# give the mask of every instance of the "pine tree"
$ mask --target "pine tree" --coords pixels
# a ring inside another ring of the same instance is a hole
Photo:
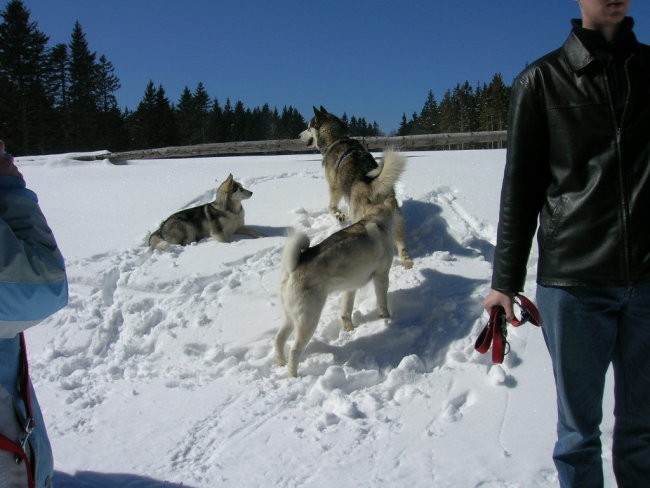
[[[195,115],[194,98],[189,88],[185,86],[182,92],[177,105],[175,113],[180,137],[181,145],[188,145],[192,144],[193,135],[195,124]]]
[[[304,129],[306,123],[300,112],[291,106],[284,106],[279,119],[278,130],[278,137],[281,139],[295,139]]]
[[[506,130],[507,113],[510,95],[510,89],[506,86],[500,73],[496,73],[489,84],[483,89],[480,106],[481,107],[480,122],[481,130],[491,131],[498,130]]]
[[[223,132],[221,137],[223,142],[232,141],[234,140],[233,127],[234,112],[229,96],[226,100],[226,103],[223,110],[223,123],[222,121]]]
[[[211,110],[209,116],[209,126],[210,142],[224,142],[223,136],[226,131],[224,124],[224,116],[223,111],[217,98],[215,98],[212,103]]]
[[[255,140],[269,140],[274,139],[275,123],[273,115],[268,104],[264,104],[257,117],[256,126],[257,124],[258,130],[255,136]]]
[[[95,65],[97,96],[100,112],[108,112],[117,107],[117,102],[115,94],[121,87],[120,81],[114,73],[115,70],[113,64],[103,55],[99,58],[99,63]]]
[[[202,82],[199,82],[193,96],[194,106],[195,128],[192,139],[194,144],[203,144],[208,142],[209,122],[210,98]]]
[[[48,83],[55,107],[61,109],[67,109],[69,98],[68,92],[69,88],[68,63],[69,62],[67,44],[57,44],[49,51],[48,60],[50,77]]]
[[[476,106],[476,99],[471,86],[468,81],[465,81],[463,85],[459,84],[454,88],[453,95],[454,102],[457,108],[458,119],[457,128],[459,132],[468,132],[477,130],[478,124],[478,120]]]
[[[48,137],[49,142],[48,147],[48,151],[59,152],[65,152],[67,148],[66,143],[69,140],[70,128],[68,123],[67,112],[69,108],[69,98],[68,51],[67,44],[56,44],[49,52],[48,57],[49,68],[48,69],[49,77],[47,82],[49,95],[52,101],[54,114]]]
[[[415,130],[416,133],[421,134],[426,134],[437,133],[439,130],[438,124],[439,108],[436,99],[432,90],[430,90],[422,110],[418,118]]]
[[[96,54],[90,51],[82,28],[78,20],[74,26],[69,46],[70,52],[70,61],[69,68],[70,88],[69,92],[70,100],[68,114],[71,130],[69,142],[70,149],[79,150],[90,150],[97,149],[97,139],[96,122],[99,111],[98,88],[97,81]]]
[[[103,55],[101,55],[99,61],[95,66],[96,75],[96,95],[98,104],[97,125],[97,138],[96,143],[98,147],[109,150],[113,150],[123,149],[128,143],[127,135],[123,117],[118,107],[115,93],[121,86],[119,79],[115,76],[113,64]]]
[[[231,130],[231,135],[232,141],[241,141],[246,140],[246,123],[247,115],[242,101],[238,100],[235,105],[233,115]]]
[[[161,84],[157,89],[151,80],[147,85],[144,95],[135,112],[130,115],[128,125],[131,136],[131,144],[133,148],[144,149],[170,146],[178,144],[178,132],[174,112]]]
[[[45,83],[47,76],[47,55],[46,46],[49,38],[38,30],[36,23],[30,21],[30,14],[21,0],[11,0],[1,14],[2,20],[0,27],[0,130],[3,138],[11,150],[17,153],[41,153],[45,148],[47,143],[45,130],[52,115],[52,107],[47,95]]]
[[[451,90],[447,90],[439,106],[439,125],[441,133],[459,132],[459,125],[460,116],[457,104],[452,94]]]

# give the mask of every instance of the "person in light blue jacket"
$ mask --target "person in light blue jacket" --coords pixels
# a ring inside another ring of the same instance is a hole
[[[0,488],[49,488],[53,486],[53,456],[41,412],[28,375],[23,331],[56,312],[68,303],[68,289],[64,261],[51,231],[39,207],[36,194],[27,188],[21,174],[14,164],[13,158],[4,152],[4,142],[0,140]]]

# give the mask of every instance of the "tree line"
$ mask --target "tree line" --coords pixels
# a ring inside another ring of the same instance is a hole
[[[505,84],[501,74],[497,73],[493,77],[490,83],[477,84],[474,88],[467,80],[462,84],[458,84],[452,89],[446,91],[439,104],[433,92],[429,91],[428,96],[420,113],[413,113],[410,119],[403,115],[397,134],[404,135],[505,130],[507,126],[507,114],[511,88]]]
[[[0,15],[0,138],[4,139],[9,149],[16,154],[39,154],[106,149],[112,151],[219,142],[295,138],[305,128],[306,120],[295,107],[271,108],[268,104],[250,109],[241,101],[232,102],[228,97],[224,102],[210,96],[201,81],[192,91],[187,86],[175,103],[170,100],[161,84],[149,82],[137,107],[120,110],[115,96],[121,85],[113,65],[104,54],[100,55],[90,49],[80,22],[74,24],[69,42],[50,46],[48,36],[40,31],[22,0],[11,0]],[[472,88],[468,82],[447,92],[441,102],[430,92],[420,113],[413,113],[409,120],[404,114],[398,135],[479,130],[493,130],[504,128],[509,88],[504,85],[500,75],[496,75],[490,84]],[[368,137],[383,135],[376,122],[369,123],[364,118],[343,114],[343,120],[348,125],[351,135]]]

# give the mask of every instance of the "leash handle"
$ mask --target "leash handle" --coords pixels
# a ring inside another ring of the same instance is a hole
[[[502,364],[505,354],[505,349],[507,329],[506,313],[504,308],[500,306],[492,307],[492,309],[487,323],[477,338],[475,344],[475,349],[484,355],[492,347],[492,361],[497,364]]]
[[[492,347],[492,362],[496,364],[503,363],[504,358],[510,349],[507,339],[507,323],[505,309],[501,306],[496,306],[491,309],[490,316],[487,323],[475,341],[475,350],[482,354],[486,353]],[[514,318],[511,324],[517,327],[529,321],[539,327],[543,326],[541,316],[537,308],[529,299],[522,295],[518,294],[514,297],[520,301],[517,302],[521,310],[521,319]]]

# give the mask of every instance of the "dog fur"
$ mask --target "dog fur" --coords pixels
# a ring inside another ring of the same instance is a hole
[[[364,217],[356,223],[340,230],[312,248],[307,236],[301,232],[290,237],[284,249],[282,263],[283,274],[281,279],[280,294],[284,310],[283,322],[275,338],[275,355],[277,363],[282,366],[287,364],[284,348],[289,335],[294,331],[295,339],[289,355],[288,372],[291,377],[296,377],[300,357],[315,331],[328,295],[335,291],[343,291],[341,316],[344,330],[353,330],[351,316],[356,290],[372,280],[374,286],[380,317],[389,317],[387,294],[389,283],[389,273],[394,253],[394,227],[397,205],[395,197],[391,194],[381,204],[365,202]]]
[[[228,242],[234,233],[255,237],[262,237],[259,233],[249,228],[244,225],[244,211],[241,201],[251,197],[253,193],[234,180],[231,173],[226,180],[217,188],[215,199],[213,202],[183,210],[175,213],[162,222],[159,228],[151,234],[148,242],[151,249],[162,250],[170,244],[187,245],[210,236],[221,242]]]
[[[321,106],[319,110],[314,106],[314,116],[309,123],[307,129],[300,134],[300,138],[310,147],[320,150],[323,156],[322,163],[329,188],[329,211],[341,222],[346,221],[346,215],[337,207],[342,198],[348,203],[351,221],[355,222],[361,218],[364,201],[379,202],[394,194],[394,185],[399,179],[405,168],[406,160],[401,154],[393,151],[385,151],[379,165],[374,158],[358,140],[349,137],[346,125],[337,117]],[[408,269],[414,265],[405,244],[404,233],[404,223],[401,211],[396,207],[395,240],[401,262]]]

